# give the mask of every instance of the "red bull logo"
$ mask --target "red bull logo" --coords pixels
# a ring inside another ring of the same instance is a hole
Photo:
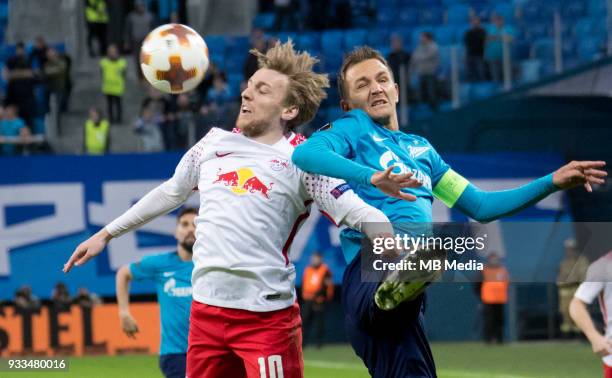
[[[269,193],[272,189],[273,182],[268,186],[258,178],[250,168],[240,168],[234,171],[222,172],[220,168],[217,174],[217,178],[212,184],[221,184],[227,187],[229,187],[232,192],[238,195],[260,193],[264,198],[269,199]]]

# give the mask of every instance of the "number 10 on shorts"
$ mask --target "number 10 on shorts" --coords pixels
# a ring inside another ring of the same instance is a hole
[[[280,355],[272,355],[267,357],[268,363],[269,376],[266,373],[266,368],[265,357],[259,357],[258,362],[260,370],[260,378],[284,378],[282,364],[282,360]]]

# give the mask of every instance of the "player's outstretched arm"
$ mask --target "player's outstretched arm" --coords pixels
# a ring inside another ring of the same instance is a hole
[[[374,185],[386,194],[393,197],[410,201],[416,201],[416,196],[400,191],[405,188],[415,188],[421,186],[420,182],[412,177],[412,173],[400,174],[395,174],[391,173],[394,167],[390,167],[383,171],[377,171],[374,169],[355,162],[336,152],[333,145],[323,138],[312,137],[302,144],[296,147],[292,156],[292,161],[302,170],[313,173],[336,178],[365,185]]]
[[[594,353],[603,356],[612,354],[612,342],[598,332],[593,323],[585,303],[578,298],[574,297],[570,304],[570,315],[572,319],[585,335],[590,342]]]
[[[122,331],[130,338],[135,338],[135,336],[139,331],[137,323],[129,311],[129,286],[132,276],[129,265],[124,265],[117,271],[116,278],[116,295]]]
[[[142,198],[128,210],[95,235],[77,247],[63,269],[66,274],[75,265],[81,265],[100,253],[111,239],[142,226],[157,217],[167,213],[181,206],[189,197],[198,184],[200,167],[202,162],[206,144],[215,134],[214,128],[184,155],[178,165],[172,178],[155,188]]]
[[[102,252],[108,243],[113,237],[104,227],[98,232],[82,243],[77,247],[69,259],[65,264],[63,268],[64,273],[68,273],[74,265],[81,265]]]
[[[605,162],[586,162],[572,162],[562,167],[555,172],[514,189],[498,191],[484,191],[475,186],[450,168],[434,187],[434,195],[448,206],[457,208],[465,214],[474,219],[481,222],[489,222],[515,213],[533,205],[552,193],[561,189],[568,189],[584,184],[587,190],[591,191],[591,184],[603,184],[607,175],[606,171],[599,169],[605,166]]]

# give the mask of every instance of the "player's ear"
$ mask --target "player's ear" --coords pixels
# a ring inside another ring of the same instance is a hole
[[[398,103],[399,101],[399,88],[397,83],[394,83],[394,87],[396,94],[396,99],[395,103]]]
[[[290,121],[294,119],[298,116],[299,112],[299,110],[297,106],[290,106],[292,107],[284,108],[282,113],[281,116],[282,120],[286,121]]]
[[[345,112],[346,112],[350,111],[350,107],[348,103],[344,100],[341,99],[340,102],[341,109]]]

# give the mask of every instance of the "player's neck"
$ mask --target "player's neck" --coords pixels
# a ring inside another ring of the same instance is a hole
[[[389,130],[394,131],[398,131],[399,129],[399,124],[397,116],[397,114],[393,114],[395,115],[391,116],[388,123],[384,125],[383,126]]]
[[[177,251],[179,258],[183,261],[191,261],[192,259],[192,253],[189,252],[183,247],[179,244],[177,246]]]
[[[271,128],[260,135],[253,137],[249,138],[262,144],[273,145],[275,144],[284,137],[283,129],[279,128]]]

